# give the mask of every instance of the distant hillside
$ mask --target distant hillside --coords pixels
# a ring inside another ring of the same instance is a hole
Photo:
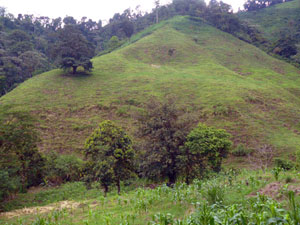
[[[39,121],[37,126],[41,134],[42,142],[39,148],[43,151],[55,151],[64,152],[81,150],[85,140],[99,122],[105,119],[111,119],[123,126],[133,135],[136,125],[132,115],[141,109],[144,102],[153,95],[162,98],[167,94],[177,95],[180,104],[190,108],[199,119],[207,124],[227,129],[233,135],[235,143],[243,143],[249,147],[254,148],[266,143],[273,145],[281,153],[288,153],[300,149],[300,71],[289,64],[271,57],[264,52],[253,46],[248,44],[201,21],[186,17],[177,17],[149,28],[131,39],[131,43],[116,51],[93,59],[94,71],[90,76],[78,76],[74,77],[66,75],[60,70],[54,70],[31,78],[11,92],[0,98],[0,108],[7,110],[8,106],[10,111],[21,110],[30,111]]]
[[[295,0],[293,1],[275,5],[267,8],[255,11],[245,12],[239,13],[239,17],[243,20],[245,20],[249,23],[256,26],[268,39],[274,41],[280,38],[285,33],[291,34],[300,33],[300,27],[299,28],[300,20],[300,4],[299,0]],[[300,40],[300,34],[299,35],[299,42]]]

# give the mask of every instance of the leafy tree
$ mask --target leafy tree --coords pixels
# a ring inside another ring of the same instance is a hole
[[[119,40],[120,39],[116,36],[115,36],[111,37],[111,38],[108,43],[109,50],[112,51],[117,48],[120,47],[121,43]]]
[[[72,16],[68,16],[64,18],[63,21],[65,25],[76,25],[77,23],[76,18],[75,20]]]
[[[36,51],[27,51],[20,55],[19,58],[20,59],[22,60],[23,68],[28,74],[33,75],[36,70],[43,71],[47,70],[49,67],[46,57],[46,56]]]
[[[105,121],[101,123],[100,122],[99,126],[93,133],[86,141],[84,152],[88,158],[91,163],[91,167],[94,175],[91,180],[100,181],[106,192],[108,191],[108,186],[114,183],[116,184],[118,189],[118,193],[120,193],[120,182],[129,178],[133,171],[133,167],[134,153],[132,146],[132,141],[129,137],[124,130],[117,126],[111,121]]]
[[[19,112],[15,113],[5,114],[0,117],[0,169],[2,178],[8,176],[10,180],[15,182],[9,183],[11,182],[6,183],[6,191],[3,196],[7,195],[13,190],[19,189],[24,191],[31,186],[40,184],[42,180],[43,169],[44,165],[44,159],[37,149],[38,136],[33,127],[32,118],[26,113]],[[14,185],[18,184],[17,187]]]
[[[154,179],[163,179],[167,178],[170,185],[174,184],[178,178],[180,165],[179,164],[180,148],[184,145],[185,139],[189,129],[193,125],[193,120],[185,110],[177,107],[175,97],[167,97],[165,101],[161,102],[153,98],[148,103],[145,108],[145,111],[138,118],[140,123],[138,132],[139,136],[145,140],[144,148],[146,152],[143,154],[142,172],[148,177]]]
[[[183,149],[181,160],[184,170],[186,178],[186,182],[189,183],[192,176],[198,175],[208,164],[215,172],[219,172],[221,168],[222,159],[226,157],[232,144],[230,140],[230,136],[225,130],[213,128],[200,123],[200,124],[189,133]]]
[[[93,68],[92,63],[90,60],[93,56],[94,52],[91,45],[82,34],[76,26],[72,25],[67,25],[62,29],[60,30],[59,35],[59,41],[58,45],[56,49],[56,55],[60,57],[60,64],[61,68],[66,69],[72,68],[74,74],[76,73],[79,66],[83,67],[85,71],[89,71]]]

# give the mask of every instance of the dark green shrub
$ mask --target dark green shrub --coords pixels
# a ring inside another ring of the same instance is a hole
[[[17,192],[19,187],[21,186],[20,179],[19,177],[11,177],[9,176],[9,172],[4,170],[0,170],[0,202],[4,200],[6,198],[12,193]],[[0,210],[1,208],[1,203],[0,205]]]
[[[292,161],[279,158],[275,158],[274,161],[275,166],[285,170],[290,170],[294,168],[295,166],[295,165]]]
[[[34,120],[28,113],[22,112],[13,112],[15,113],[4,114],[6,113],[0,115],[0,163],[1,179],[0,183],[5,186],[1,191],[2,198],[9,195],[11,192],[26,191],[28,187],[38,185],[42,182],[42,177],[45,160],[43,156],[39,152],[37,148],[37,144],[39,140],[38,135],[34,128]]]
[[[244,144],[240,144],[231,152],[232,154],[233,155],[237,157],[242,157],[246,156],[252,152],[243,145]]]
[[[51,153],[47,158],[47,165],[45,168],[45,182],[47,183],[49,182],[56,185],[66,182],[73,181],[79,181],[80,179],[80,174],[83,168],[84,163],[81,159],[74,155],[59,155],[55,153]]]

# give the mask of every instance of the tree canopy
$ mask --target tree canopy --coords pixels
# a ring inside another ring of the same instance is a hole
[[[132,141],[122,128],[116,126],[113,122],[109,121],[103,121],[99,126],[86,141],[85,145],[84,154],[88,157],[89,161],[88,167],[93,171],[93,176],[89,180],[95,181],[99,181],[104,188],[106,193],[108,189],[108,186],[114,183],[117,185],[118,191],[120,194],[120,181],[128,179],[134,170],[133,159],[134,161],[134,152],[132,146]]]
[[[1,183],[0,196],[0,201],[9,195],[20,190],[25,191],[28,187],[40,184],[42,180],[42,170],[45,164],[45,160],[38,151],[37,147],[37,143],[39,140],[38,135],[33,126],[31,117],[26,113],[19,112],[17,113],[13,113],[2,115],[0,115],[0,179]]]
[[[174,184],[178,178],[180,165],[179,158],[180,154],[180,149],[184,144],[186,136],[190,128],[193,124],[193,119],[186,114],[185,110],[179,108],[176,104],[176,99],[173,97],[167,97],[166,101],[162,102],[155,99],[151,99],[146,106],[146,111],[138,117],[140,124],[138,135],[144,139],[145,143],[143,147],[146,151],[143,157],[147,159],[142,164],[142,169],[141,169],[146,176],[153,179],[163,179],[167,178],[170,184]]]
[[[72,68],[73,74],[77,73],[76,72],[78,67],[83,67],[85,71],[89,71],[93,68],[92,63],[90,60],[94,55],[94,51],[91,45],[83,35],[79,29],[72,25],[67,25],[62,29],[60,30],[59,35],[59,42],[56,49],[56,53],[60,60],[60,64],[61,68],[66,69]]]
[[[216,172],[220,172],[221,168],[222,159],[226,157],[232,144],[230,140],[230,135],[224,130],[206,126],[206,125],[200,123],[197,127],[192,130],[188,135],[186,141],[182,150],[182,157],[181,155],[182,166],[186,179],[187,183],[189,183],[190,179],[199,176],[204,169],[208,167],[212,168]]]

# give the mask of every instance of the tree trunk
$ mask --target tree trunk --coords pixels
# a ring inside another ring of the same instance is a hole
[[[108,186],[106,185],[102,186],[104,187],[104,196],[107,197],[108,190]]]
[[[177,176],[176,172],[174,172],[170,174],[169,173],[168,178],[169,179],[168,186],[172,187],[170,186],[173,186],[175,184],[177,177]]]
[[[118,195],[120,195],[120,180],[118,178],[117,183]]]
[[[189,175],[187,173],[186,175],[186,181],[185,181],[188,186],[190,183]]]
[[[73,66],[72,69],[73,67],[73,74],[76,74],[77,68],[77,66]]]

